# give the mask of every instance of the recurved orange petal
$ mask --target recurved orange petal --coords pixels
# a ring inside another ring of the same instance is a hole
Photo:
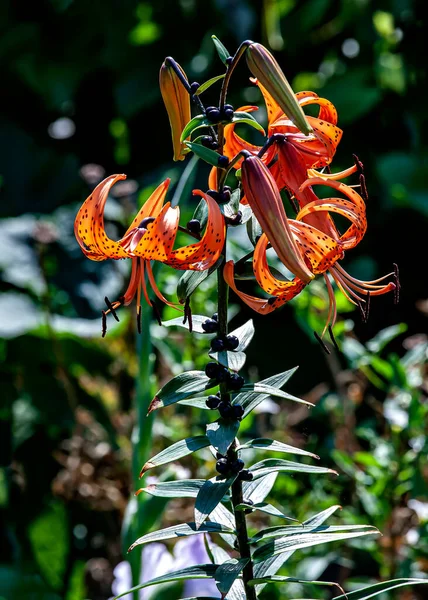
[[[225,280],[229,286],[241,299],[241,300],[257,313],[265,315],[270,313],[287,302],[287,299],[280,296],[272,297],[268,299],[258,298],[240,291],[236,286],[234,278],[234,265],[233,261],[229,261],[225,264],[223,273]]]
[[[158,186],[143,205],[135,217],[123,237],[125,238],[134,228],[137,228],[143,219],[149,217],[157,217],[161,210],[164,203],[165,197],[171,180],[168,178]]]
[[[213,266],[220,256],[223,249],[225,238],[225,225],[223,216],[216,201],[208,195],[199,190],[195,190],[193,193],[203,198],[207,204],[208,208],[208,216],[206,228],[201,240],[196,243],[178,249],[169,253],[166,263],[176,269],[183,270],[195,270],[200,271],[205,270]]]
[[[314,274],[324,273],[328,269],[338,260],[343,258],[343,246],[334,239],[316,228],[304,222],[289,219],[289,225],[292,233],[299,248],[309,263]]]
[[[111,188],[117,181],[126,179],[126,175],[122,174],[116,174],[105,179],[99,184],[98,184],[92,193],[86,200],[78,212],[74,224],[74,232],[77,240],[82,250],[87,257],[95,261],[102,261],[110,258],[115,259],[126,258],[130,256],[128,252],[117,242],[109,238],[105,232],[104,223],[104,208]]]
[[[297,277],[290,281],[282,281],[273,276],[269,267],[266,254],[267,248],[269,242],[267,237],[264,233],[259,240],[255,248],[253,260],[253,270],[257,281],[262,289],[269,294],[276,296],[280,295],[284,301],[290,300],[302,291],[306,284]]]

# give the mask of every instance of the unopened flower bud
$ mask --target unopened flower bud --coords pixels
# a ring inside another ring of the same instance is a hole
[[[251,72],[260,82],[271,95],[291,121],[304,133],[308,135],[313,131],[308,122],[302,109],[299,104],[293,91],[285,76],[277,62],[270,52],[262,45],[258,43],[251,43],[246,50],[246,57],[248,66]]]
[[[314,278],[314,274],[308,268],[292,234],[285,211],[278,187],[269,170],[257,156],[249,156],[242,162],[242,183],[247,200],[268,239],[282,262],[287,268],[304,282],[308,283]]]
[[[185,125],[191,120],[190,99],[189,94],[171,65],[170,60],[166,59],[162,65],[160,71],[159,80],[161,93],[168,115],[171,128],[174,155],[173,158],[176,161],[185,159],[185,151],[186,147],[184,143],[180,142],[180,137]],[[183,70],[178,63],[175,63],[185,79],[187,78]]]

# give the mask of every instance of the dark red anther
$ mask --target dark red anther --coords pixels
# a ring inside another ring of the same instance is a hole
[[[398,265],[395,263],[393,264],[394,268],[394,281],[396,288],[395,286],[394,295],[394,303],[398,305],[401,287],[401,286],[399,278],[399,270]]]
[[[147,226],[155,220],[155,217],[147,217],[143,219],[138,226],[138,229],[147,229]]]
[[[368,201],[368,193],[365,178],[366,177],[362,174],[359,175],[360,189],[360,194],[365,202],[367,203]]]
[[[118,323],[119,321],[119,319],[112,304],[106,295],[105,299],[104,299],[107,306],[113,316]]]
[[[326,345],[322,339],[316,331],[313,332],[316,339],[326,354],[330,355],[331,353],[329,349]]]
[[[353,154],[352,157],[353,155],[354,162],[357,168],[357,172],[361,175],[362,174],[364,174],[364,166],[362,162],[359,159],[357,155]]]
[[[106,334],[107,330],[107,322],[106,313],[103,309],[102,312],[102,337],[104,338]]]
[[[332,329],[332,326],[330,325],[329,324],[328,329],[329,336],[333,345],[338,352],[340,352],[340,349],[338,345]]]
[[[158,308],[153,300],[151,300],[151,307],[152,305],[154,315],[159,325],[162,325],[162,322],[161,315]]]
[[[183,324],[186,324],[187,321],[189,325],[189,330],[190,334],[193,330],[192,311],[191,312],[190,301],[190,297],[187,297],[185,301],[184,310],[184,315]]]
[[[137,330],[140,335],[142,330],[142,325],[141,321],[142,315],[141,306],[138,306],[137,313]]]

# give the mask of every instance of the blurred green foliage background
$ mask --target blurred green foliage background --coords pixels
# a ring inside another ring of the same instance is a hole
[[[168,122],[158,90],[158,70],[165,56],[173,54],[192,80],[203,81],[223,71],[209,36],[216,34],[231,51],[248,37],[271,47],[295,90],[311,89],[335,103],[344,132],[335,163],[337,169],[351,165],[353,152],[364,162],[369,193],[367,236],[345,261],[350,272],[363,280],[389,272],[392,261],[400,265],[402,296],[397,306],[386,296],[375,300],[367,325],[344,302],[338,332],[343,354],[326,357],[311,336],[325,317],[325,296],[315,283],[289,306],[267,317],[257,317],[236,303],[234,325],[254,317],[257,334],[248,352],[247,376],[262,378],[300,364],[288,390],[317,404],[311,412],[284,404],[246,421],[247,432],[291,441],[319,454],[323,463],[341,471],[336,481],[281,476],[271,498],[299,519],[338,502],[345,507],[339,519],[377,525],[385,535],[381,540],[300,552],[287,569],[287,574],[347,582],[423,574],[428,565],[427,428],[427,329],[428,299],[426,251],[428,216],[426,117],[426,34],[422,3],[411,0],[160,0],[156,2],[56,0],[22,3],[4,0],[0,6],[2,90],[0,121],[0,376],[0,520],[0,599],[101,600],[110,598],[114,567],[123,559],[122,523],[134,484],[131,473],[131,438],[138,363],[133,310],[121,310],[121,323],[101,339],[99,314],[104,296],[117,297],[126,285],[127,264],[96,264],[84,258],[73,237],[73,219],[79,206],[103,175],[125,171],[129,179],[116,187],[106,212],[112,232],[120,233],[136,207],[166,175],[176,184],[185,165],[172,162]],[[153,326],[150,391],[183,368],[205,365],[206,340]],[[154,426],[156,450],[197,430],[206,417],[184,407],[159,414]],[[229,97],[234,106],[261,102],[244,66],[237,71]],[[214,313],[214,281],[208,278],[193,297],[194,312]],[[190,514],[191,506],[169,503],[161,522],[171,524]],[[308,592],[295,586],[294,590],[266,589],[266,599],[301,597]],[[183,461],[194,475],[198,465],[207,476],[214,467],[203,455]],[[165,293],[174,294],[177,276],[166,268],[158,276]],[[199,164],[193,174],[195,187],[206,188],[207,169]],[[181,202],[184,224],[196,206],[190,195]],[[404,590],[396,598],[422,598],[422,592]],[[309,590],[313,597],[329,597],[325,590]],[[164,318],[177,316],[168,308]]]

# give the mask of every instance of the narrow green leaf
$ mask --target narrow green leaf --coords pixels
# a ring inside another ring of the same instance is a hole
[[[315,473],[320,474],[331,473],[337,475],[339,474],[335,471],[325,467],[321,467],[292,462],[280,459],[266,459],[251,466],[249,469],[253,474],[255,480],[274,471],[281,472]]]
[[[273,505],[263,502],[258,503],[254,504],[248,504],[244,502],[236,506],[234,510],[258,510],[261,512],[288,520],[298,522],[297,519],[292,518],[285,515],[275,507]]]
[[[214,35],[212,35],[211,38],[214,44],[218,54],[222,62],[227,65],[226,59],[230,56],[230,54],[220,40]]]
[[[377,596],[382,593],[390,591],[397,588],[409,585],[428,585],[428,579],[410,578],[408,579],[404,578],[400,578],[385,582],[377,583],[355,591],[346,593],[336,597],[332,600],[368,600]]]
[[[260,394],[266,394],[270,396],[281,398],[289,400],[309,406],[313,407],[315,405],[313,403],[306,401],[288,393],[276,388],[276,387],[264,384],[260,382],[261,383],[250,384],[246,385],[241,389],[245,392],[250,390]]]
[[[218,523],[224,526],[229,529],[234,530],[235,528],[235,519],[233,514],[220,502],[214,509],[209,516],[210,521]],[[220,535],[226,542],[230,547],[234,548],[235,538],[233,535],[225,533],[220,533]]]
[[[215,577],[215,573],[219,565],[205,564],[203,565],[199,565],[187,567],[183,569],[171,572],[164,575],[160,576],[138,585],[125,592],[120,594],[113,599],[116,600],[126,595],[147,587],[159,584],[189,579],[210,579]]]
[[[247,482],[243,482],[243,498],[245,502],[249,500],[255,503],[263,502],[272,489],[275,482],[277,478],[278,474],[277,472],[272,472],[258,479]]]
[[[304,455],[319,459],[319,456],[312,453],[283,443],[278,441],[266,438],[256,438],[242,445],[238,446],[237,450],[243,450],[251,448],[261,449],[276,452],[288,453],[300,455]]]
[[[321,535],[341,532],[366,531],[370,533],[376,534],[380,533],[378,529],[369,525],[345,525],[320,525],[313,527],[306,525],[303,523],[299,526],[294,525],[270,527],[260,531],[251,538],[251,544],[263,542],[269,539],[281,537],[282,538],[289,536],[312,535]]]
[[[237,372],[242,369],[246,361],[246,356],[244,352],[232,351],[223,351],[219,352],[210,352],[209,356],[218,362],[222,365],[235,372]]]
[[[235,420],[231,421],[220,418],[218,421],[211,423],[206,426],[206,436],[211,444],[219,453],[224,455],[234,440],[239,427],[239,421]]]
[[[257,563],[274,556],[286,552],[293,551],[307,547],[312,547],[316,545],[371,535],[377,533],[373,531],[359,531],[361,532],[316,534],[302,534],[298,536],[290,536],[282,538],[274,538],[264,545],[257,548],[253,554],[253,561]]]
[[[227,595],[234,582],[239,576],[243,569],[249,563],[249,558],[243,558],[239,559],[230,559],[226,561],[216,569],[215,582],[223,598]]]
[[[303,526],[309,526],[316,527],[322,525],[333,513],[342,508],[340,505],[334,505],[321,512],[316,514],[303,522]]]
[[[294,551],[291,550],[269,558],[259,563],[254,566],[254,575],[256,578],[276,574],[286,561],[293,555]],[[311,517],[302,524],[304,526],[313,526],[315,527],[323,524],[340,506],[336,505],[329,508]],[[261,591],[265,584],[261,584],[257,586],[257,590]]]
[[[202,479],[187,479],[189,480],[170,481],[154,483],[142,488],[137,491],[137,494],[144,492],[156,497],[173,498],[181,497],[190,498],[196,498],[205,481]]]
[[[128,552],[132,551],[136,546],[159,541],[173,539],[195,535],[202,533],[222,533],[235,534],[235,530],[229,528],[217,523],[207,521],[197,530],[195,523],[185,523],[172,526],[153,532],[147,534],[137,539],[130,547]]]
[[[159,408],[171,405],[192,395],[192,394],[204,391],[216,386],[215,380],[210,380],[203,371],[188,371],[175,377],[167,383],[164,387],[159,390],[151,402],[149,406],[148,414]]]
[[[216,76],[210,79],[199,86],[195,93],[195,95],[199,95],[205,91],[214,84],[219,81],[225,78],[225,74],[221,74],[223,75]]]
[[[209,317],[202,315],[192,315],[192,330],[193,332],[205,334],[205,332],[202,327],[202,323],[206,321]],[[188,319],[185,324],[183,321],[183,317],[177,317],[164,322],[163,320],[162,325],[166,327],[181,327],[189,330],[189,324]]]
[[[259,131],[263,135],[265,135],[265,130],[252,115],[251,113],[243,112],[236,111],[232,119],[232,123],[243,123],[249,125]],[[183,139],[184,139],[188,136],[186,135]]]
[[[200,409],[211,410],[206,404],[207,396],[201,396],[203,397],[198,397],[185,399],[178,402],[178,404],[195,407]]]
[[[233,584],[227,596],[227,600],[247,600],[243,583],[241,579],[237,579]],[[217,545],[212,545],[210,549],[216,564],[221,565],[230,560],[230,556],[228,554],[224,549]]]
[[[232,404],[241,404],[245,410],[244,417],[248,414],[265,399],[269,397],[271,393],[260,393],[254,391],[254,385],[265,385],[280,389],[287,382],[297,369],[298,367],[294,368],[279,374],[272,376],[253,385],[247,386],[253,390],[251,391],[242,391],[233,399]]]
[[[205,481],[197,496],[195,504],[195,522],[197,528],[201,526],[208,516],[221,501],[224,496],[229,490],[238,475],[235,474],[227,479],[222,479],[215,477],[209,480]]]
[[[255,331],[254,325],[252,319],[246,322],[246,323],[234,330],[230,332],[230,335],[233,335],[237,337],[239,341],[239,346],[235,350],[235,352],[243,352],[247,348],[251,341],[254,335]]]
[[[201,114],[196,116],[189,121],[184,128],[181,136],[180,141],[183,143],[190,134],[194,131],[202,127],[206,127],[212,125],[206,116]]]
[[[213,166],[218,167],[218,159],[220,155],[212,149],[206,147],[201,144],[186,141],[185,143],[188,148],[196,155],[207,163]]]
[[[274,583],[294,583],[309,584],[323,586],[337,587],[343,591],[339,584],[332,582],[316,580],[313,581],[300,579],[292,577],[282,576],[278,576],[275,575],[271,576],[266,576],[258,578],[253,579],[249,581],[249,585],[254,586],[259,584]]]
[[[140,473],[140,477],[148,470],[161,465],[169,463],[210,445],[210,440],[204,435],[187,438],[175,443],[165,449],[146,462]]]

